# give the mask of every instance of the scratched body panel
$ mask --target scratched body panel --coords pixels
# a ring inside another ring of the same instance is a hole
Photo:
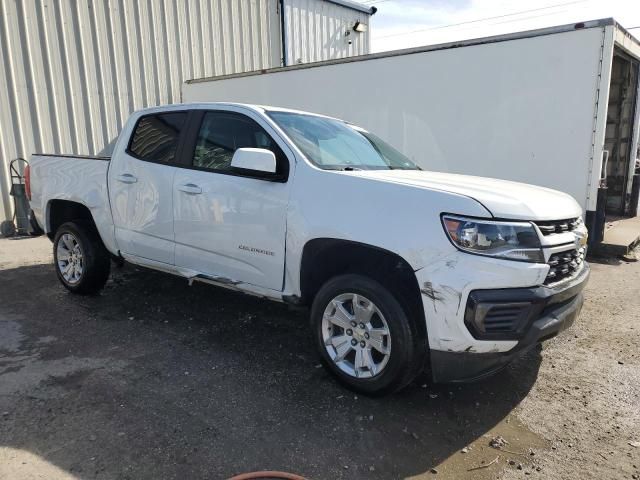
[[[430,349],[437,350],[459,352],[463,351],[480,353],[509,351],[516,346],[517,341],[482,341],[474,339],[464,324],[465,307],[469,293],[473,290],[526,287],[535,287],[543,282],[549,267],[543,264],[528,264],[468,254],[460,251],[456,251],[433,262],[416,273],[421,290],[422,301],[425,313]]]

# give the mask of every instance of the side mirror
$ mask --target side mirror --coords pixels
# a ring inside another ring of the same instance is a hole
[[[276,161],[275,154],[270,150],[258,148],[238,148],[235,152],[232,158],[231,167],[244,170],[265,173],[276,173]]]

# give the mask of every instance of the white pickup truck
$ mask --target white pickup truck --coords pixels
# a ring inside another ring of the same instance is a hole
[[[28,176],[28,193],[36,220],[53,242],[56,273],[65,288],[85,295],[100,290],[108,278],[112,258],[153,269],[295,305],[308,306],[316,345],[324,365],[344,384],[364,394],[385,394],[403,387],[425,368],[436,382],[475,380],[498,370],[515,357],[572,324],[581,309],[589,268],[584,259],[587,235],[579,205],[570,196],[556,191],[508,181],[425,171],[369,131],[336,119],[278,108],[222,103],[204,103],[158,107],[134,113],[121,133],[110,158],[34,154]]]

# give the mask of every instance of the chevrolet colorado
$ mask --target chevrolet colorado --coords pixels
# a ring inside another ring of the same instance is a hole
[[[581,309],[589,268],[585,260],[587,234],[580,207],[572,197],[554,190],[507,181],[425,171],[375,135],[347,122],[314,114],[269,107],[222,103],[201,103],[150,108],[133,114],[122,130],[110,158],[37,154],[32,157],[27,188],[35,218],[52,241],[57,277],[69,291],[86,295],[101,290],[108,277],[112,258],[199,281],[309,308],[314,341],[325,367],[349,388],[377,396],[399,390],[426,368],[436,382],[470,381],[496,372],[514,358],[572,324]]]

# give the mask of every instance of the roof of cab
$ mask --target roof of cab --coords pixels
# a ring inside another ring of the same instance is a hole
[[[167,111],[194,109],[213,109],[217,107],[239,107],[263,113],[271,111],[276,112],[286,112],[290,113],[310,115],[327,118],[335,118],[329,116],[317,113],[292,109],[281,107],[232,102],[189,102],[150,107],[138,110],[134,114],[138,116]]]

